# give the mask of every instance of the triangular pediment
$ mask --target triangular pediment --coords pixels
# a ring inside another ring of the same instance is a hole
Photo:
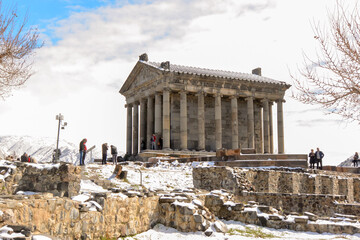
[[[153,67],[143,63],[140,60],[135,66],[125,82],[120,90],[120,93],[123,94],[128,91],[141,85],[149,81],[151,81],[157,78],[161,75],[161,71]]]

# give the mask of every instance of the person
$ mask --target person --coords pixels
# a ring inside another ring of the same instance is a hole
[[[310,168],[314,169],[315,167],[316,157],[313,149],[311,149],[311,153],[310,151],[309,156]]]
[[[322,160],[324,156],[324,153],[321,151],[320,150],[318,147],[316,152],[315,152],[317,167],[317,169],[322,169]],[[320,168],[319,166],[320,164]]]
[[[79,146],[80,160],[80,165],[85,165],[84,162],[86,154],[87,147],[86,146],[87,139],[85,138],[80,142]]]
[[[161,150],[162,148],[163,142],[161,136],[158,141],[158,149]]]
[[[24,152],[24,153],[20,158],[21,162],[28,162],[28,156],[26,152]]]
[[[151,148],[152,150],[156,150],[156,136],[154,133],[151,138]]]
[[[116,164],[117,162],[117,156],[118,152],[117,154],[117,148],[113,145],[111,145],[111,152],[113,159],[113,164]]]
[[[146,149],[146,145],[145,140],[142,140],[141,143],[141,150],[145,150]]]
[[[359,156],[358,152],[355,152],[353,159],[353,161],[354,167],[358,167],[358,164]]]
[[[106,164],[107,157],[108,145],[109,144],[106,143],[102,144],[102,163],[103,165]]]

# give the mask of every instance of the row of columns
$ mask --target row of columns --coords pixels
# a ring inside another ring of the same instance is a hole
[[[170,89],[164,89],[162,93],[162,99],[160,93],[155,93],[155,108],[151,96],[147,98],[147,106],[145,98],[140,100],[140,142],[148,144],[141,147],[151,148],[150,141],[145,141],[150,139],[153,133],[163,137],[163,149],[170,149]],[[138,131],[139,127],[139,103],[127,104],[127,154],[137,154],[139,147]],[[264,148],[264,153],[273,153],[273,137],[272,102],[267,99],[262,99],[263,117],[263,134],[264,140],[263,144]],[[180,146],[181,150],[187,150],[187,144],[188,140],[187,131],[187,91],[180,91]],[[204,92],[197,92],[198,102],[198,150],[205,150],[205,111]],[[254,106],[254,97],[246,97],[247,103],[247,128],[248,148],[255,148],[255,137]],[[231,139],[233,149],[239,148],[238,123],[238,96],[231,96]],[[222,95],[218,93],[215,96],[215,135],[216,149],[222,148],[222,117],[221,101]],[[278,153],[284,153],[284,136],[283,113],[283,108],[282,104],[284,100],[277,100]]]

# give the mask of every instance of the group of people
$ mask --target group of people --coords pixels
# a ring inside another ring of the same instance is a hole
[[[85,165],[85,158],[87,151],[86,142],[87,144],[87,140],[85,137],[80,143],[79,147],[80,161],[80,165]],[[107,152],[109,148],[108,145],[108,143],[104,143],[103,145],[102,143],[102,164],[106,164],[107,158]],[[110,146],[113,163],[114,164],[118,163],[117,162],[117,153],[118,155],[117,148],[113,145]]]
[[[106,164],[107,158],[107,152],[109,148],[108,145],[108,143],[104,143],[103,145],[102,143],[102,163],[103,165]],[[110,151],[112,156],[113,164],[117,164],[117,156],[118,154],[117,149],[114,145],[110,145]]]
[[[309,156],[310,168],[315,169],[315,163],[317,169],[322,169],[322,160],[324,156],[324,154],[318,147],[316,152],[314,152],[314,149],[311,149],[311,153],[310,151]]]

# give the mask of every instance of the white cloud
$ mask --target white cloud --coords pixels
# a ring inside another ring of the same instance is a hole
[[[313,18],[325,21],[326,9],[334,4],[335,0],[310,1],[267,0],[251,1],[222,0],[170,1],[160,0],[158,1],[118,6],[114,5],[84,12],[74,13],[68,18],[54,23],[50,26],[59,40],[54,44],[48,44],[38,51],[35,67],[37,73],[27,82],[27,87],[15,92],[13,97],[0,104],[0,125],[2,134],[22,134],[52,136],[56,134],[57,127],[55,119],[55,115],[61,112],[69,123],[67,129],[61,133],[63,137],[75,142],[87,137],[90,145],[95,144],[99,146],[103,142],[108,142],[116,145],[125,152],[126,113],[124,107],[125,101],[118,91],[142,52],[147,52],[151,61],[169,61],[177,64],[246,72],[256,67],[263,67],[263,75],[291,83],[287,69],[296,70],[296,64],[302,63],[302,48],[313,56],[314,41],[310,23]],[[285,110],[293,114],[285,115],[286,150],[290,152],[307,152],[311,144],[313,148],[321,144],[332,150],[337,143],[331,140],[338,136],[329,134],[329,130],[338,119],[326,121],[329,117],[314,109],[317,118],[312,118],[313,112],[300,112],[310,108],[290,100],[285,105]],[[348,153],[354,152],[353,145],[344,143],[343,149],[331,160],[339,162],[346,158]],[[315,137],[310,137],[315,129],[307,127],[313,119],[324,119],[323,126]],[[349,142],[354,140],[352,136],[348,136]],[[293,113],[299,110],[299,116]]]

